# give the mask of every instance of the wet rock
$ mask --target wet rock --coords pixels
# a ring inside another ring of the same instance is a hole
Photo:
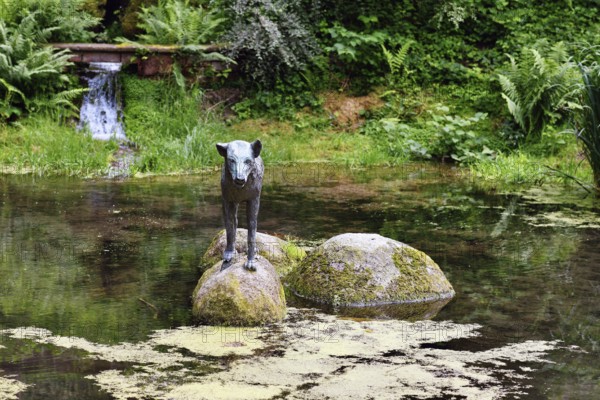
[[[403,243],[375,234],[348,233],[333,237],[318,247],[289,274],[287,280],[292,291],[299,296],[315,301],[332,305],[361,306],[402,303],[437,301],[453,297],[455,292],[438,265],[426,254]]]
[[[300,261],[306,256],[306,252],[301,248],[289,242],[273,236],[258,232],[256,233],[257,251],[258,255],[262,256],[270,262],[275,268],[278,274],[282,277],[286,275]],[[211,266],[221,260],[226,244],[225,229],[218,233],[209,246],[202,258],[201,264],[206,267]],[[237,255],[235,259],[245,257],[247,253],[247,229],[237,229],[236,240],[236,247]]]
[[[286,313],[286,308],[284,292],[278,275],[275,269],[267,259],[259,256],[256,258],[257,266],[256,271],[248,271],[243,266],[246,258],[238,257],[228,266],[220,261],[202,275],[193,293],[193,315],[201,322],[212,325],[257,326],[281,321]]]

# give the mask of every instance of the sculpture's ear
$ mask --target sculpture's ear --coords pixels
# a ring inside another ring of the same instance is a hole
[[[260,154],[262,149],[262,143],[258,139],[251,143],[251,147],[253,152],[253,157],[255,158],[259,157]]]
[[[227,153],[228,143],[218,143],[217,142],[216,147],[220,155],[225,158],[226,156],[227,158]]]

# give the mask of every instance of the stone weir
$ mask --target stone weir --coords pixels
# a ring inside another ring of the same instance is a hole
[[[50,46],[64,51],[64,49],[69,50],[72,54],[70,61],[77,63],[120,63],[124,65],[131,64],[136,64],[139,76],[149,76],[170,73],[174,59],[179,58],[185,59],[186,55],[181,53],[181,46],[155,45],[123,44],[89,43],[55,43]],[[207,45],[202,49],[206,52],[218,51],[220,47],[217,45]],[[212,65],[217,69],[221,69],[216,65]]]

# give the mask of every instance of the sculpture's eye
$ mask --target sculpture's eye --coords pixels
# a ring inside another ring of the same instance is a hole
[[[246,165],[251,165],[252,161],[250,159],[246,159],[245,162]]]

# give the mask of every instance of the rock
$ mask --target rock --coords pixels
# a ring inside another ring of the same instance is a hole
[[[300,261],[306,256],[306,252],[301,248],[289,242],[273,236],[258,232],[256,233],[257,253],[267,259],[275,268],[281,277],[285,276]],[[201,264],[205,266],[211,266],[221,260],[226,244],[225,230],[221,230],[213,240],[204,254],[202,258]],[[237,229],[236,244],[237,257],[245,257],[247,253],[247,229]]]
[[[424,253],[400,242],[374,234],[347,233],[333,237],[318,247],[289,274],[287,280],[292,291],[298,296],[323,303],[336,305],[357,306],[433,301],[452,298],[455,293],[452,287],[436,263]]]
[[[229,267],[222,269],[223,262],[220,261],[202,275],[193,293],[193,315],[201,322],[212,325],[255,326],[282,321],[286,313],[286,306],[284,292],[278,275],[271,263],[263,257],[256,257],[257,267],[256,271],[249,271],[244,268],[245,257],[240,257],[232,262]]]

